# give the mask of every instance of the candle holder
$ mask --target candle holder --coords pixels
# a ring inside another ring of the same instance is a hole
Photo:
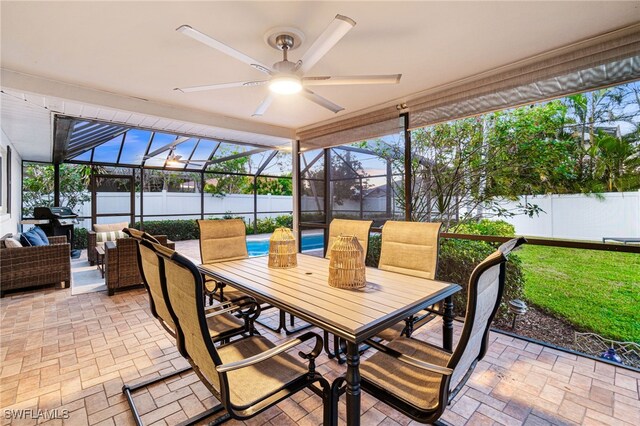
[[[328,283],[332,287],[347,289],[355,289],[365,287],[366,283],[364,256],[363,249],[356,236],[338,236],[331,248]]]
[[[291,229],[284,227],[276,229],[271,236],[269,246],[269,253],[268,266],[272,268],[291,268],[297,266],[297,252],[296,241]]]

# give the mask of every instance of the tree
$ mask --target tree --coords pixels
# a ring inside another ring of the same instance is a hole
[[[500,204],[501,199],[515,199],[522,194],[539,194],[570,191],[575,173],[575,154],[571,138],[562,131],[566,120],[566,107],[557,101],[531,107],[526,107],[443,123],[412,131],[412,220],[421,221],[441,220],[447,228],[478,215],[481,209],[484,215],[509,216],[517,213],[536,214],[539,210],[538,206],[527,203],[520,205],[516,211],[505,211]],[[402,151],[378,142],[366,142],[366,147],[391,160],[394,174],[403,174]],[[396,199],[401,208],[405,208],[404,186],[398,183],[395,187],[398,193]]]
[[[35,207],[45,206],[50,207],[54,206],[54,166],[35,163],[26,163],[23,172],[23,216],[27,217],[31,216]],[[88,189],[91,173],[90,166],[69,164],[60,164],[60,190],[61,204],[75,210],[91,199]]]
[[[640,149],[636,146],[628,139],[620,138],[600,132],[594,139],[590,152],[595,160],[594,173],[596,177],[606,182],[606,187],[608,191],[625,191],[640,188]]]
[[[242,193],[247,186],[252,184],[252,180],[250,177],[226,173],[247,173],[247,165],[249,162],[249,157],[241,157],[233,159],[220,163],[215,163],[207,168],[207,172],[215,172],[215,175],[206,176],[206,181],[204,191],[218,197],[223,197],[228,194],[233,193]],[[227,155],[234,155],[236,152],[224,154]]]
[[[581,154],[578,160],[578,175],[582,184],[587,190],[598,189],[598,179],[596,169],[596,165],[598,161],[596,157],[597,150],[592,149],[594,138],[598,136],[599,127],[606,125],[614,125],[618,122],[632,122],[634,117],[638,114],[638,87],[636,83],[631,83],[626,85],[622,85],[568,96],[561,101],[568,107],[569,116],[567,126],[578,143],[577,147]],[[588,186],[596,184],[592,188]]]

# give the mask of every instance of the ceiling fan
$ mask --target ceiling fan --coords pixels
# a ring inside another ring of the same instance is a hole
[[[285,95],[298,93],[313,102],[336,113],[345,109],[308,89],[309,86],[386,84],[398,84],[401,78],[401,74],[348,76],[337,77],[333,76],[322,76],[308,77],[304,76],[345,34],[355,26],[355,21],[343,15],[337,15],[330,24],[297,62],[288,61],[288,52],[299,45],[301,40],[299,31],[280,31],[267,36],[269,44],[273,47],[282,51],[283,60],[275,63],[270,67],[195,29],[188,25],[183,25],[175,30],[245,63],[269,76],[266,80],[224,83],[174,89],[183,92],[193,92],[236,87],[248,87],[268,85],[270,92],[253,113],[253,116],[262,116],[273,101],[276,94],[281,94]]]

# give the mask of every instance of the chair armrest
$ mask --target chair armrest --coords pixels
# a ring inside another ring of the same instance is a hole
[[[250,317],[252,320],[257,318],[261,311],[260,305],[254,299],[249,296],[243,296],[231,301],[227,301],[223,302],[218,305],[205,309],[206,317],[207,318],[213,317],[225,313],[229,313],[239,311],[243,317]]]
[[[173,250],[175,249],[175,243],[172,241],[168,239],[167,235],[153,235],[153,236],[160,244]]]
[[[273,348],[267,350],[259,354],[250,357],[243,360],[217,366],[216,369],[219,373],[225,373],[243,368],[265,361],[294,347],[310,339],[315,338],[316,340],[316,344],[311,354],[315,353],[317,348],[319,353],[322,349],[323,343],[322,338],[317,334],[312,332],[308,332],[296,338],[283,343]],[[303,355],[302,352],[299,354]]]
[[[50,244],[50,245],[63,244],[69,243],[66,236],[51,236],[47,238],[49,239],[48,240]]]
[[[88,259],[92,266],[96,261],[96,256],[95,249],[97,242],[97,236],[95,231],[89,230],[88,232],[87,239],[88,237],[87,246],[87,255]]]
[[[395,358],[404,363],[420,369],[426,370],[437,374],[446,375],[450,375],[454,372],[452,369],[440,366],[430,363],[413,358],[370,339],[366,341],[366,343],[377,350]]]

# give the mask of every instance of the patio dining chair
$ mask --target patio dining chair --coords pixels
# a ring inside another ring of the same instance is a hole
[[[202,275],[191,261],[177,252],[170,256],[160,253],[165,261],[165,276],[170,302],[177,316],[178,346],[180,353],[186,357],[203,383],[221,403],[212,409],[218,411],[226,410],[225,414],[209,424],[219,424],[231,418],[239,420],[249,419],[298,392],[308,388],[323,398],[325,425],[330,421],[330,385],[315,369],[315,360],[322,350],[323,342],[319,335],[308,332],[277,346],[263,336],[252,336],[216,347],[208,335],[207,319],[211,315],[206,313],[204,300],[201,296],[203,289]],[[308,361],[307,365],[287,351],[314,339],[315,343],[310,353],[298,352],[299,356]]]
[[[201,258],[201,263],[206,264],[243,259],[248,257],[248,253],[246,243],[246,229],[245,222],[241,219],[225,219],[221,220],[197,220],[200,234],[199,242]],[[205,293],[209,296],[211,304],[216,293],[220,301],[231,300],[247,295],[234,288],[227,286],[223,283],[217,281],[211,277],[203,276],[205,280]]]
[[[414,420],[423,423],[434,423],[440,418],[446,407],[462,388],[472,373],[478,361],[482,359],[487,352],[490,325],[499,307],[505,283],[505,264],[511,251],[527,241],[523,238],[517,238],[504,243],[497,251],[490,255],[475,268],[469,280],[467,295],[466,317],[458,345],[452,353],[417,339],[401,336],[386,345],[373,341],[366,341],[379,351],[361,363],[361,386],[363,390]],[[344,392],[344,378],[338,378],[332,386],[332,403],[335,409],[340,394]]]
[[[162,245],[152,236],[134,229],[124,231],[138,243],[138,259],[141,266],[141,274],[148,292],[150,309],[152,314],[173,338],[177,339],[176,328],[177,318],[171,306],[168,302],[168,295],[164,278],[164,261],[157,253],[162,253],[166,256],[171,256],[174,251]],[[212,342],[228,342],[232,337],[253,334],[253,321],[259,312],[259,307],[253,299],[247,298],[244,300],[237,300],[233,305],[229,303],[219,305],[206,311],[210,313],[217,313],[217,315],[212,315],[206,320]],[[191,370],[190,366],[133,385],[125,384],[122,389],[128,402],[137,424],[142,424],[139,414],[132,396],[135,391]],[[213,412],[206,411],[187,420],[187,424],[196,422],[211,415]],[[237,312],[241,313],[241,320],[232,314]]]
[[[223,220],[197,220],[200,231],[200,242],[201,260],[203,264],[207,264],[248,258],[248,252],[246,244],[246,227],[243,219],[227,219]],[[248,297],[245,293],[217,281],[211,277],[203,276],[205,284],[205,293],[209,298],[211,304],[216,293],[220,301],[227,300],[233,301],[242,297]],[[278,326],[274,327],[260,320],[256,320],[259,324],[275,332],[284,330],[288,335],[309,327],[305,325],[296,329],[287,328],[285,312],[280,309]],[[262,312],[274,307],[259,300]],[[291,328],[294,323],[294,317],[290,315]]]
[[[388,221],[383,225],[382,234],[381,251],[378,268],[382,270],[428,279],[434,279],[437,271],[439,243],[439,237],[442,223],[392,221]],[[401,335],[410,336],[413,331],[426,323],[433,317],[432,313],[434,309],[422,311],[411,317],[381,332],[376,335],[384,340],[390,341]]]
[[[352,235],[357,238],[363,249],[365,260],[367,255],[368,246],[370,231],[373,221],[371,220],[361,220],[333,219],[329,225],[328,240],[325,258],[330,259],[331,252],[331,248],[338,237],[342,235]],[[343,355],[346,351],[346,342],[342,341],[336,336],[324,330],[324,336],[325,352],[330,359],[335,358],[341,364],[347,361]]]

